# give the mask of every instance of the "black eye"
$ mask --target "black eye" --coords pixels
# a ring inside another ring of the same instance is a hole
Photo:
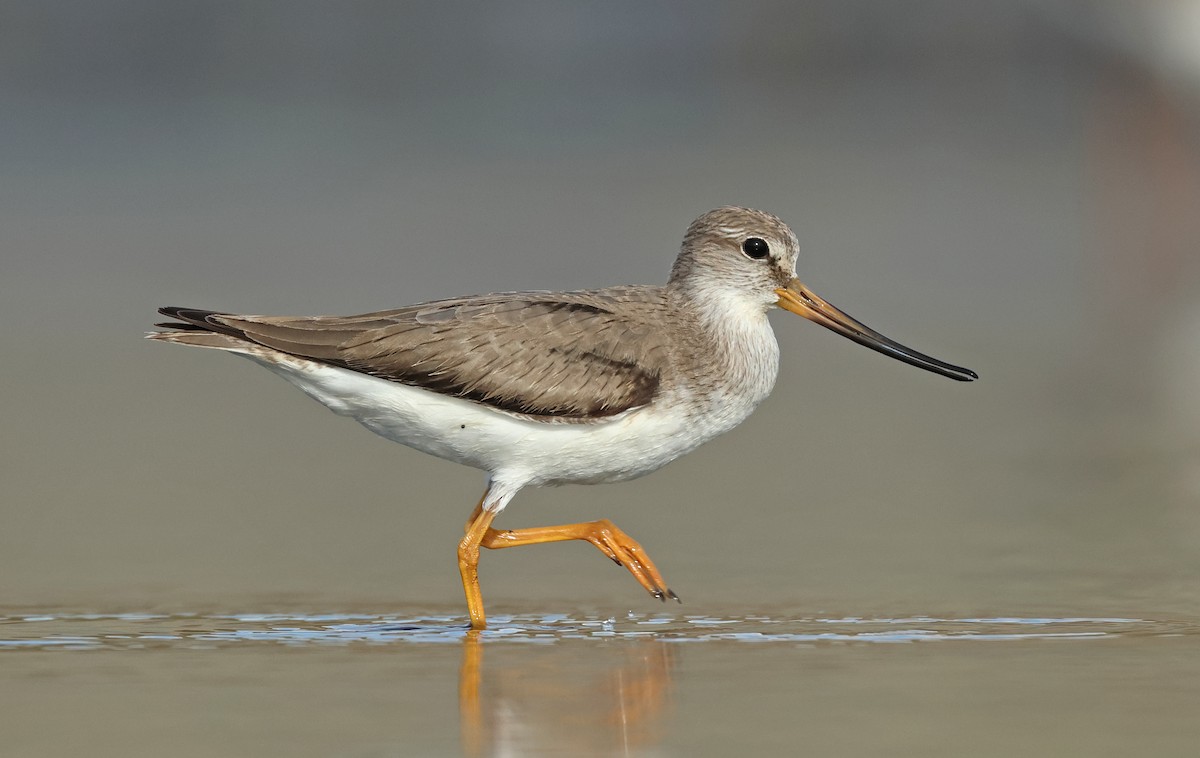
[[[758,260],[767,257],[770,251],[768,243],[763,239],[755,237],[750,237],[743,242],[742,247],[743,253],[750,258]]]

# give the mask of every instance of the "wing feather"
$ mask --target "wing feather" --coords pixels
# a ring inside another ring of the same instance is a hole
[[[282,317],[242,316],[179,308],[163,308],[162,313],[184,322],[180,327],[205,329],[242,338],[293,355],[343,367],[391,381],[427,388],[518,414],[578,420],[610,416],[648,403],[658,391],[668,355],[659,326],[665,305],[661,288],[624,287],[576,293],[514,293],[436,302],[348,317]]]

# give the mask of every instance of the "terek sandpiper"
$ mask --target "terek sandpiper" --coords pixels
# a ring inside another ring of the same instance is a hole
[[[472,628],[487,626],[477,572],[480,547],[499,548],[576,539],[588,541],[628,571],[654,597],[678,599],[641,546],[608,520],[516,530],[493,530],[492,521],[525,486],[624,481],[650,473],[742,422],[770,393],[777,377],[779,352],[766,312],[779,306],[893,358],[961,382],[977,379],[975,372],[918,353],[877,333],[817,296],[796,278],[797,237],[779,217],[748,208],[724,207],[703,214],[689,226],[666,286],[620,286],[594,290],[505,293],[443,300],[347,317],[267,317],[168,306],[159,311],[174,319],[148,338],[239,353],[275,372],[336,413],[349,416],[387,439],[488,472],[487,489],[469,519],[457,553]]]

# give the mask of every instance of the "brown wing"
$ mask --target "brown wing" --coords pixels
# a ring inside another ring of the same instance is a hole
[[[423,387],[516,413],[577,420],[609,416],[648,403],[656,394],[668,356],[659,324],[664,306],[660,288],[624,287],[578,293],[515,293],[433,302],[401,309],[346,317],[281,317],[239,316],[168,307],[160,311],[185,323],[163,326],[224,332],[287,353],[355,370],[391,381]]]

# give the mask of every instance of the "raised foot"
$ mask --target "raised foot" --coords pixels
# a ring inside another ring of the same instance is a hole
[[[640,544],[606,518],[592,522],[513,530],[502,530],[488,529],[480,543],[482,547],[497,549],[516,546],[578,539],[588,541],[612,560],[627,569],[644,589],[661,601],[669,599],[679,601],[678,596],[668,588],[660,572]]]
[[[651,595],[663,602],[669,597],[678,601],[677,595],[667,587],[661,574],[640,544],[606,518],[597,521],[578,525],[587,528],[582,537],[593,544],[619,565],[624,566]]]

